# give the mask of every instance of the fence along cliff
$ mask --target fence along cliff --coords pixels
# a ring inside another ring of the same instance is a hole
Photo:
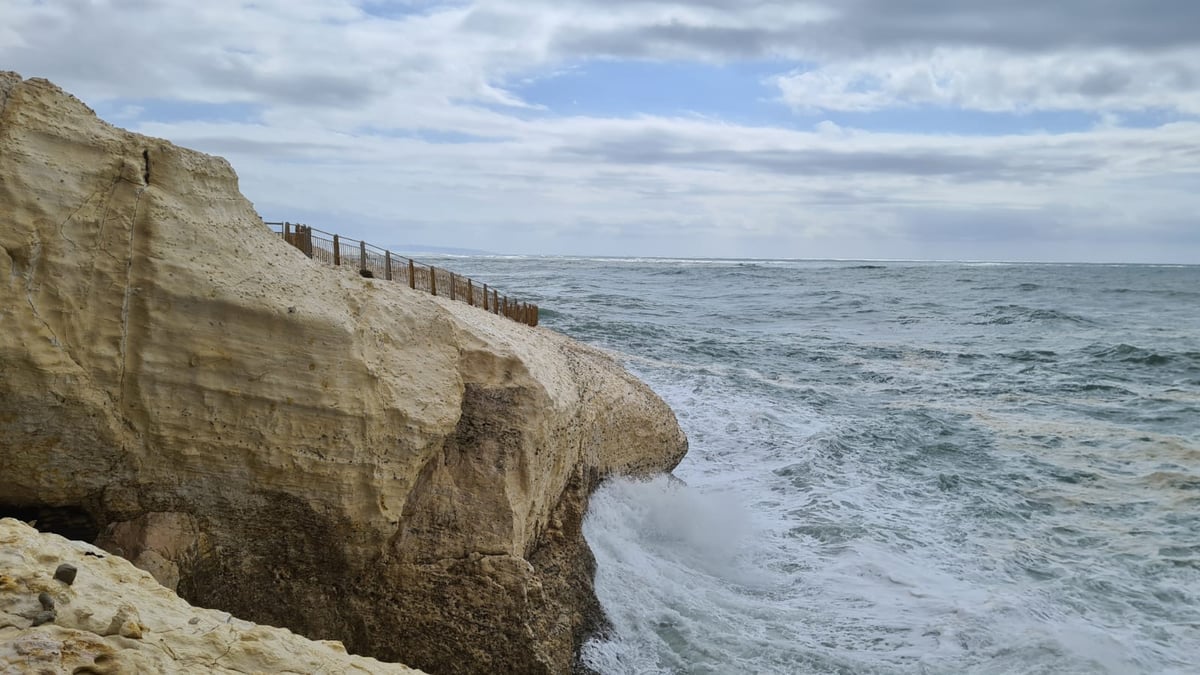
[[[460,301],[531,326],[538,326],[538,305],[514,300],[496,290],[450,271],[423,264],[359,240],[349,239],[304,225],[287,222],[268,222],[267,224],[287,241],[311,258],[333,266],[356,265],[363,276],[407,283],[410,288]]]

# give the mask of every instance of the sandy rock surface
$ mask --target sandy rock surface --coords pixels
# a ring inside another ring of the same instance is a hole
[[[605,476],[670,470],[686,452],[686,441],[667,405],[605,355],[543,328],[531,328],[459,303],[313,262],[269,231],[237,188],[237,177],[226,161],[113,127],[49,82],[0,73],[0,453],[0,511],[121,553],[192,602],[320,639],[341,639],[350,651],[442,672],[564,673],[582,636],[601,619],[592,589],[592,559],[579,531],[588,493]]]
[[[284,629],[255,625],[224,612],[193,607],[124,559],[90,545],[43,533],[18,520],[0,518],[0,674],[61,674],[278,673],[339,673],[352,674],[419,673],[408,667],[347,654],[342,644],[311,641]],[[78,571],[70,585],[53,577],[56,569],[66,563]],[[33,627],[46,604],[51,606],[52,619]]]

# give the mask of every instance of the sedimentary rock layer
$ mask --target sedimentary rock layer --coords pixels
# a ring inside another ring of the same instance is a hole
[[[318,265],[273,236],[238,190],[234,172],[226,161],[112,127],[50,82],[0,73],[0,461],[0,515],[18,516],[121,553],[193,602],[318,638],[342,640],[351,651],[441,672],[562,672],[597,611],[591,588],[591,559],[579,531],[588,493],[605,474],[668,471],[686,452],[686,441],[667,405],[608,357],[546,329],[535,329],[396,284]]]

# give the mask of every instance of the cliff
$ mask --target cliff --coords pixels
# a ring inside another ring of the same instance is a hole
[[[157,673],[253,673],[257,672],[336,673],[371,675],[420,673],[404,666],[347,654],[340,643],[312,642],[285,629],[254,625],[219,611],[194,608],[127,561],[86,544],[43,533],[13,518],[0,520],[0,673]],[[69,583],[54,577],[62,564],[75,569]]]
[[[223,160],[109,126],[79,101],[47,82],[0,72],[0,403],[0,515],[14,516],[127,557],[194,604],[221,609],[252,621],[289,628],[310,638],[342,640],[350,651],[438,672],[566,672],[580,637],[598,621],[590,555],[579,531],[588,493],[605,474],[646,474],[671,469],[686,452],[686,441],[667,405],[605,355],[546,329],[530,328],[468,306],[314,263],[270,232],[238,189],[234,170]]]

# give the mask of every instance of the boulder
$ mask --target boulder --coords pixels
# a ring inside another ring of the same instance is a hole
[[[238,190],[236,175],[227,161],[107,125],[82,103],[47,81],[0,72],[0,437],[0,514],[38,521],[37,527],[98,544],[139,564],[189,601],[318,639],[341,640],[351,652],[439,672],[565,673],[581,638],[601,620],[591,584],[593,562],[580,530],[589,492],[608,474],[642,475],[670,470],[686,453],[686,439],[666,404],[607,355],[544,328],[531,328],[466,305],[312,261],[269,230]]]

